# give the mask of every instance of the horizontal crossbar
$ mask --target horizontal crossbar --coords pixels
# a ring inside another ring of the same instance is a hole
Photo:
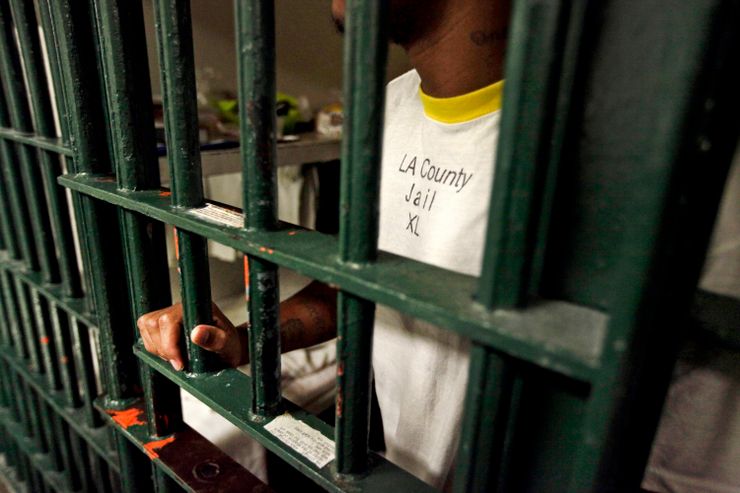
[[[118,190],[111,176],[66,175],[58,179],[61,184],[71,189],[203,236],[248,254],[259,257],[377,303],[388,306],[420,319],[452,330],[504,353],[583,381],[590,381],[598,369],[609,316],[599,311],[566,302],[541,300],[522,310],[509,309],[488,311],[474,300],[478,279],[398,256],[382,252],[376,262],[370,265],[351,265],[338,261],[336,237],[285,224],[276,232],[251,232],[235,225],[233,221],[222,222],[206,218],[195,209],[173,209],[167,191],[128,192]]]
[[[41,149],[72,157],[74,153],[72,149],[64,145],[60,139],[49,138],[21,132],[7,128],[0,128],[0,138],[2,138],[13,141],[18,143],[30,145]]]

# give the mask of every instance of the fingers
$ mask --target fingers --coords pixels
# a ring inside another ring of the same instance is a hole
[[[170,307],[152,312],[144,315],[136,321],[146,350],[169,362],[178,371],[184,369],[184,361],[180,341],[183,330],[183,314],[182,305],[178,303]],[[205,349],[216,353],[231,366],[237,366],[242,360],[242,346],[239,334],[233,325],[218,307],[214,303],[213,308],[213,315],[214,325],[200,325],[194,328],[190,336],[192,341],[199,346]]]
[[[176,370],[181,370],[184,366],[179,341],[182,328],[182,305],[178,304],[143,315],[136,321],[145,347],[149,352],[169,361]]]

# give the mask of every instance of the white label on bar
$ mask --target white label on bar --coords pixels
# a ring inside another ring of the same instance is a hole
[[[313,428],[304,422],[294,418],[287,413],[277,417],[265,426],[264,428],[287,445],[299,453],[319,468],[322,468],[335,459],[335,452],[334,441],[328,438],[319,431]]]
[[[244,226],[244,218],[241,212],[236,211],[212,204],[208,203],[204,207],[190,210],[189,213],[204,219],[231,227],[240,228]]]

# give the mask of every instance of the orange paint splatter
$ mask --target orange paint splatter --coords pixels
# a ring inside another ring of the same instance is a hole
[[[69,360],[69,358],[65,355],[64,355],[60,357],[60,362],[65,365],[68,364]]]
[[[171,192],[169,191],[164,190],[159,193],[159,196],[166,197],[167,197],[171,196]]]
[[[175,436],[171,436],[160,440],[154,441],[144,444],[144,448],[149,458],[153,460],[159,457],[158,453],[156,451],[171,443],[175,441]]]
[[[45,345],[49,344],[49,340],[50,341],[48,336],[43,336],[40,338],[40,342]]]
[[[290,236],[293,236],[297,234],[297,232],[295,231],[292,231],[288,232],[289,237]]]
[[[145,425],[144,421],[140,419],[143,412],[143,410],[138,408],[129,408],[121,411],[115,410],[105,410],[112,418],[114,422],[115,422],[125,429],[135,425]]]
[[[337,374],[338,376],[342,376],[344,373],[344,364],[343,362],[339,362],[337,366]]]
[[[267,249],[264,247],[260,247],[259,250],[261,252],[265,252]]]
[[[248,258],[245,254],[244,259],[244,274],[245,296],[245,301],[249,301],[250,282],[249,281],[249,263]]]
[[[273,254],[274,252],[275,251],[271,249],[267,249],[267,253],[269,254]]]
[[[179,260],[179,245],[177,232],[177,228],[173,228],[173,238],[175,250],[176,259]]]

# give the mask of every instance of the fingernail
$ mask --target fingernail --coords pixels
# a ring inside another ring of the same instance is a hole
[[[170,362],[170,363],[175,370],[178,371],[182,370],[182,363],[179,362],[173,359],[172,359],[168,361]]]
[[[200,345],[205,345],[209,343],[211,336],[210,332],[204,328],[200,327],[197,327],[196,330],[198,333],[198,338],[201,340],[197,343]]]

